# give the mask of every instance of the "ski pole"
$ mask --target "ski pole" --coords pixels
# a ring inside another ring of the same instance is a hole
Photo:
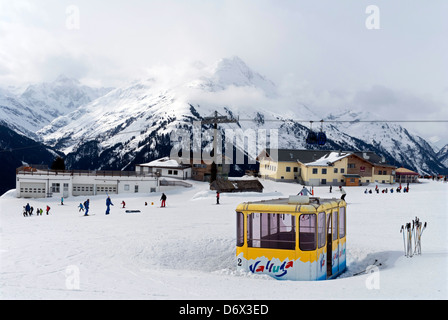
[[[404,251],[404,255],[407,256],[406,251],[406,243],[405,238],[404,225],[402,225],[400,231],[401,234],[402,232],[403,236]]]

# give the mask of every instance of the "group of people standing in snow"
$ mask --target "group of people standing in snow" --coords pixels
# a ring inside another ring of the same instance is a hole
[[[79,208],[78,212],[84,212],[84,216],[89,216],[90,203],[90,199],[87,199],[87,200],[81,203],[79,203],[78,208]],[[23,207],[23,215],[24,217],[33,215],[34,208],[28,203],[27,204],[27,205]],[[105,214],[109,216],[111,210],[110,206],[114,206],[110,197],[111,196],[107,196],[106,201],[106,210]],[[162,193],[160,200],[161,202],[161,206],[162,208],[166,207],[166,203],[167,197],[165,193]],[[37,215],[42,215],[43,210],[41,209],[37,209]],[[50,206],[47,206],[46,210],[46,214],[48,215],[50,210]],[[122,204],[122,208],[125,208],[126,203],[123,201],[120,203]],[[217,203],[219,203],[219,193],[217,196]],[[61,197],[61,205],[63,205],[63,201]]]
[[[409,182],[406,187],[402,188],[402,187],[401,184],[395,189],[395,190],[397,193],[401,193],[401,190],[403,189],[403,193],[408,193],[409,191]],[[394,191],[394,187],[390,188],[391,189],[386,188],[382,190],[381,189],[381,193],[389,193],[387,192],[393,193]],[[366,195],[367,193],[371,194],[373,193],[371,188],[370,190],[366,189],[364,192]],[[380,192],[378,185],[376,185],[374,193],[375,192],[379,194]]]
[[[310,195],[314,195],[314,190],[310,191],[304,186],[303,186],[302,190],[297,194],[305,196]],[[339,186],[339,190],[341,193],[341,200],[344,200],[345,202],[346,193],[342,186]],[[332,186],[330,186],[329,192],[332,193]]]
[[[32,216],[34,211],[34,207],[30,206],[30,205],[28,202],[27,205],[23,207],[23,216],[25,217]],[[43,210],[42,208],[37,208],[36,211],[36,216],[42,216]],[[46,209],[46,215],[48,215],[50,210],[50,208],[47,204]]]

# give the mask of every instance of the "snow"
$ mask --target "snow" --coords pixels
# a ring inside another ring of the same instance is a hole
[[[181,165],[175,160],[168,157],[164,157],[144,164],[140,164],[140,166],[157,167],[180,167]]]
[[[268,277],[235,271],[235,208],[240,202],[285,197],[300,191],[300,185],[261,180],[266,189],[263,194],[255,193],[221,194],[221,205],[215,205],[215,196],[206,183],[190,181],[194,187],[167,191],[167,208],[159,208],[160,193],[145,195],[113,195],[113,205],[110,216],[105,216],[105,196],[90,196],[90,217],[83,217],[77,207],[84,197],[65,198],[63,207],[57,199],[17,199],[13,190],[0,197],[0,299],[140,299],[161,300],[184,299],[190,300],[319,299],[448,299],[448,253],[447,244],[448,183],[429,181],[410,186],[410,193],[364,194],[365,187],[347,187],[347,271],[337,279],[317,282],[279,281]],[[404,257],[401,226],[416,216],[429,224],[422,237],[422,255],[409,258]],[[28,201],[35,208],[51,205],[50,215],[23,217],[21,211]],[[353,276],[371,265],[376,258],[381,264],[378,273]],[[329,193],[329,187],[314,187],[315,195],[322,197],[339,197],[339,192]],[[124,199],[127,209],[139,209],[141,213],[125,213],[120,204]]]
[[[327,154],[319,159],[318,160],[305,164],[308,166],[328,166],[329,163],[333,163],[342,159],[350,155],[350,153],[345,153],[333,152],[329,152],[331,153]]]

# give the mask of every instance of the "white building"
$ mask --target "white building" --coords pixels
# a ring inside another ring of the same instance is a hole
[[[120,171],[84,171],[78,170],[68,171],[40,170],[30,167],[23,167],[16,170],[16,197],[21,198],[63,197],[78,196],[83,196],[103,194],[144,193],[159,192],[159,183],[157,175],[152,173],[144,173]]]
[[[183,180],[191,178],[191,166],[180,163],[175,160],[168,157],[164,157],[145,164],[136,165],[136,172],[142,174],[155,174],[159,177],[167,177],[181,179]]]

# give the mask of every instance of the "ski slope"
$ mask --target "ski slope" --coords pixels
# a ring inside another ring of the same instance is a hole
[[[348,207],[347,216],[347,270],[339,279],[316,282],[279,281],[269,277],[237,272],[235,264],[235,208],[239,202],[290,196],[301,189],[300,185],[261,180],[265,187],[264,193],[221,194],[221,205],[215,205],[215,196],[206,183],[193,182],[193,188],[168,191],[167,208],[159,208],[160,193],[148,195],[112,195],[114,205],[109,216],[105,215],[105,196],[90,197],[90,217],[83,217],[77,207],[84,197],[66,198],[62,207],[57,199],[16,199],[13,190],[0,197],[0,299],[158,299],[162,300],[181,299],[196,300],[251,299],[448,299],[448,248],[447,243],[448,183],[428,181],[410,187],[410,193],[364,194],[365,187],[346,187]],[[422,237],[422,255],[405,258],[400,226],[416,217],[429,224]],[[44,207],[43,216],[22,217],[22,208],[28,202],[35,208]],[[329,194],[329,187],[317,187],[314,194],[321,197],[340,196],[337,190]],[[381,264],[378,272],[358,275],[376,260]],[[124,199],[127,209],[137,209],[142,213],[125,213],[120,204]],[[51,206],[50,215],[45,215],[46,204]]]

